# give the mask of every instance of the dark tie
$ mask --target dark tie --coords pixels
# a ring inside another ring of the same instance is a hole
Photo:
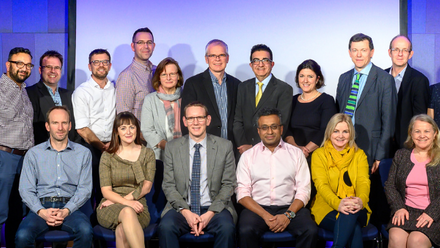
[[[345,110],[345,114],[350,115],[348,116],[353,117],[355,111],[359,89],[359,82],[361,74],[359,73],[356,74],[356,79],[353,85],[352,86]]]
[[[200,150],[201,144],[198,143],[194,145],[195,149],[194,155],[193,158],[192,173],[191,178],[191,188],[190,186],[191,194],[191,211],[196,214],[200,216],[200,169],[201,165]]]

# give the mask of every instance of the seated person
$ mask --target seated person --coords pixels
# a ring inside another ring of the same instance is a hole
[[[97,210],[97,218],[100,225],[106,228],[115,230],[116,242],[116,247],[136,248],[145,247],[143,229],[149,225],[150,219],[145,196],[151,189],[156,169],[155,164],[156,161],[152,150],[141,145],[139,122],[133,114],[129,112],[122,112],[117,115],[114,121],[111,142],[108,150],[103,153],[100,163],[99,169],[101,189],[104,197],[101,201]]]
[[[313,180],[317,190],[317,195],[311,207],[311,211],[317,224],[322,228],[334,233],[333,247],[363,247],[363,242],[361,228],[367,224],[371,213],[368,203],[370,190],[369,169],[367,157],[362,149],[358,148],[355,142],[355,131],[350,117],[346,114],[338,113],[331,118],[326,128],[323,143],[312,155],[312,163],[311,167]]]
[[[30,149],[25,156],[19,184],[19,191],[23,201],[31,210],[27,216],[21,223],[15,237],[16,247],[25,248],[34,248],[35,239],[41,234],[49,230],[62,230],[74,235],[74,248],[92,247],[93,231],[88,217],[78,209],[90,198],[92,189],[91,162],[92,158],[89,150],[82,146],[68,140],[68,134],[71,128],[70,117],[70,111],[64,106],[56,106],[47,111],[45,128],[49,133],[49,140]]]
[[[440,203],[440,151],[439,130],[437,125],[432,118],[424,114],[420,114],[413,117],[409,123],[408,136],[404,144],[406,148],[402,148],[396,152],[390,170],[388,179],[385,184],[385,192],[391,208],[392,218],[387,227],[389,231],[389,247],[415,247],[419,248],[436,246],[440,246],[440,213],[439,209]]]

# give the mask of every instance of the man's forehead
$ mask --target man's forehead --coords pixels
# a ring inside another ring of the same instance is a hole
[[[60,65],[61,63],[62,62],[58,59],[60,58],[54,57],[44,57],[42,63],[43,65],[54,64]]]
[[[153,39],[152,35],[148,32],[138,32],[135,36],[135,42],[141,40],[145,41],[152,40],[153,40]]]
[[[25,63],[30,63],[32,60],[30,55],[25,53],[18,53],[16,54],[15,54],[11,56],[11,60],[16,61],[21,61]]]

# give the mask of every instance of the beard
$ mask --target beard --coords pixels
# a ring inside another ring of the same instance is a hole
[[[106,71],[104,67],[105,73],[101,74],[103,73],[99,72],[100,71],[98,70],[102,68],[98,68],[95,72],[92,72],[92,75],[96,78],[100,80],[102,80],[106,79],[106,78],[108,74],[108,70],[107,69]]]
[[[11,64],[9,70],[8,76],[14,81],[21,84],[22,83],[30,76],[30,72],[29,72],[25,69],[26,70],[21,69],[17,69],[14,73],[14,71]],[[22,72],[25,72],[26,74],[25,76],[18,74]]]

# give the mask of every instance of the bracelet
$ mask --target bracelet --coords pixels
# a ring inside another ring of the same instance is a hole
[[[285,212],[284,214],[289,220],[290,221],[291,221],[291,217]]]

